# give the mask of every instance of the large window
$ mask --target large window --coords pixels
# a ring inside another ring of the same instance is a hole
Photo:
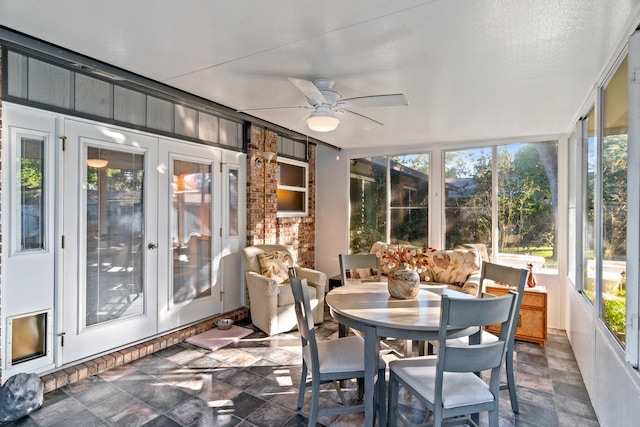
[[[399,243],[408,243],[418,246],[428,246],[429,213],[428,209],[429,193],[429,154],[409,154],[398,156],[387,156],[352,159],[350,163],[350,249],[352,253],[367,252],[376,241]]]
[[[444,169],[445,177],[445,196],[446,248],[453,248],[466,245],[486,247],[488,255],[496,262],[522,267],[532,263],[536,269],[557,269],[557,261],[555,246],[557,198],[557,142],[522,143],[446,152]]]
[[[627,60],[625,59],[604,90],[603,97],[602,179],[602,282],[601,291],[604,322],[621,343],[625,344],[626,275],[627,225],[627,137],[628,107]]]

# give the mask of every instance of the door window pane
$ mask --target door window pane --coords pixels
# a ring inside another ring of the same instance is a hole
[[[228,180],[228,223],[227,236],[238,236],[239,232],[239,210],[238,193],[239,195],[238,169],[229,169]]]
[[[623,346],[625,344],[626,318],[626,281],[627,185],[627,135],[628,113],[628,66],[625,58],[604,91],[603,113],[604,117],[602,160],[602,282],[603,321]]]
[[[211,295],[211,176],[211,164],[207,164],[178,160],[174,160],[173,165],[172,206],[171,225],[173,257],[173,303],[180,303]]]
[[[116,319],[140,314],[144,312],[143,253],[143,241],[144,159],[143,155],[92,147],[87,149],[86,168],[86,189],[87,193],[86,208],[86,325],[89,326]]]
[[[482,244],[491,249],[492,241],[491,229],[492,183],[492,169],[491,165],[492,153],[491,148],[458,151],[445,152],[445,210],[446,232],[445,240],[447,248],[453,248],[465,244]]]
[[[387,204],[386,173],[387,157],[381,157],[352,159],[350,167],[350,249],[351,253],[368,252],[373,244],[378,241],[386,242],[386,224]]]
[[[44,153],[45,143],[44,138],[24,137],[19,138],[18,149],[18,177],[17,200],[18,207],[17,214],[19,219],[15,222],[20,226],[17,230],[17,251],[26,251],[41,250],[45,248],[45,222],[44,218],[45,206],[44,182],[45,164]]]
[[[390,165],[391,195],[391,205],[390,209],[391,217],[391,242],[404,243],[420,246],[428,246],[428,202],[429,154],[413,154],[402,156],[392,157]]]

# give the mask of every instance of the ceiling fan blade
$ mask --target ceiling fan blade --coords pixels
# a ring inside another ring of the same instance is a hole
[[[364,121],[368,124],[364,126],[366,130],[372,130],[377,128],[383,126],[383,124],[371,118],[355,112],[347,110],[337,110],[337,112],[340,112],[349,114],[352,116],[357,118],[362,121]]]
[[[307,106],[291,106],[287,107],[276,107],[254,108],[239,110],[235,111],[241,113],[252,112],[260,111],[277,110],[298,109],[302,109],[313,110],[313,107]]]
[[[287,77],[289,78],[287,79],[299,89],[302,92],[312,105],[319,105],[327,103],[327,101],[324,96],[316,86],[313,82],[301,79]]]
[[[338,102],[338,106],[342,108],[373,107],[381,107],[404,106],[409,105],[408,100],[404,94],[387,94],[385,95],[379,95],[358,97],[343,99]]]

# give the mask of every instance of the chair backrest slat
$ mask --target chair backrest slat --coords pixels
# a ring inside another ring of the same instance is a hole
[[[514,316],[516,293],[511,291],[507,294],[499,297],[470,299],[454,298],[443,294],[441,309],[441,320],[439,332],[439,345],[438,356],[439,380],[442,380],[441,374],[445,371],[456,372],[477,372],[490,369],[499,371],[508,343],[508,333],[513,324]],[[463,328],[475,326],[481,327],[493,324],[501,324],[501,328],[505,331],[496,342],[462,346],[448,343],[451,328]]]
[[[372,269],[375,273],[370,280],[380,281],[381,277],[380,260],[375,254],[340,254],[339,257],[342,281],[345,286],[348,280],[346,271],[358,269]]]
[[[294,306],[298,325],[298,329],[301,337],[303,352],[303,356],[307,365],[313,369],[317,369],[318,363],[318,352],[314,326],[313,313],[310,304],[307,281],[306,279],[299,279],[294,277],[291,271],[289,277],[294,299]]]

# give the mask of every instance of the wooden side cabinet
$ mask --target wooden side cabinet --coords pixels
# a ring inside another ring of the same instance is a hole
[[[547,338],[547,292],[544,286],[539,285],[532,288],[526,288],[524,294],[517,322],[517,326],[515,335],[515,339],[536,343],[543,345]],[[499,296],[507,293],[510,288],[505,286],[493,285],[487,285],[485,291],[488,293]],[[487,327],[487,331],[497,334],[499,333],[499,325]]]

